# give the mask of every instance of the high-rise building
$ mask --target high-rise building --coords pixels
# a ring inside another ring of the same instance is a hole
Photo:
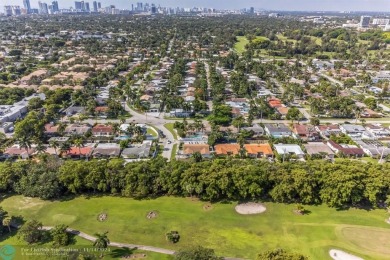
[[[47,3],[38,2],[39,8],[39,14],[48,14],[49,12],[48,6]]]
[[[12,10],[11,6],[4,6],[4,12],[6,16],[12,16]]]
[[[59,12],[59,6],[58,1],[53,1],[52,4],[52,8],[53,12]]]
[[[155,5],[153,3],[151,6],[151,13],[154,14],[157,12],[157,9]]]
[[[20,6],[12,6],[12,14],[16,16],[21,15],[21,11]]]
[[[143,11],[143,6],[142,2],[137,2],[137,11]]]
[[[82,2],[80,1],[75,1],[75,9],[78,10],[82,10]]]
[[[361,28],[365,28],[369,27],[370,22],[371,18],[370,16],[361,16],[361,19],[359,25]]]
[[[27,14],[31,13],[31,9],[30,0],[23,0],[24,7],[26,10]]]
[[[254,14],[254,7],[250,7],[250,11],[249,9],[250,14]]]
[[[89,2],[85,2],[84,7],[85,7],[84,11],[89,12],[90,12],[90,9]]]
[[[376,19],[378,18],[374,19],[373,20],[372,24],[375,25],[387,25],[390,21],[390,19],[386,19],[382,18],[383,19]]]
[[[93,11],[96,12],[98,11],[98,6],[97,1],[93,1]]]
[[[101,7],[101,2],[98,2],[98,9],[102,8]]]
[[[4,12],[6,16],[16,16],[21,15],[21,11],[20,6],[4,6]]]

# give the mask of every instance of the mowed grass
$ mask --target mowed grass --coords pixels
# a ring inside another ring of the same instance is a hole
[[[248,38],[245,36],[238,36],[236,37],[237,41],[234,46],[233,49],[239,54],[241,54],[246,50],[245,47],[249,42]],[[268,40],[268,38],[261,36],[255,36],[257,37],[253,40],[255,41],[257,40],[261,42],[262,41]]]
[[[234,49],[238,54],[242,54],[245,50],[245,46],[249,43],[249,39],[248,41],[247,37],[243,36],[238,36],[236,37],[238,42],[234,45]]]
[[[44,258],[41,256],[26,256],[22,254],[22,248],[24,249],[32,247],[50,249],[55,249],[51,241],[49,242],[37,245],[29,245],[24,241],[18,238],[14,230],[10,235],[6,234],[5,233],[6,239],[0,241],[0,247],[3,245],[12,245],[16,250],[15,259],[26,260],[39,260]],[[125,256],[132,255],[146,255],[146,257],[141,259],[154,260],[172,260],[174,256],[161,254],[153,252],[144,251],[135,249],[129,249],[113,247],[109,247],[109,249],[104,254],[104,259],[108,260],[111,259],[118,259]],[[75,236],[71,239],[73,240],[71,244],[67,246],[61,248],[66,248],[74,250],[78,250],[81,252],[88,252],[89,254],[93,254],[97,257],[100,256],[100,252],[94,252],[93,248],[93,243],[90,241],[77,236]],[[57,259],[53,255],[51,259]],[[44,259],[49,259],[51,257],[47,257]]]
[[[263,203],[267,208],[266,212],[260,215],[246,216],[237,214],[234,210],[235,203],[219,203],[213,204],[213,209],[205,211],[202,206],[206,203],[194,199],[186,198],[163,197],[153,200],[135,200],[127,198],[113,197],[79,197],[63,201],[44,201],[37,199],[29,199],[22,196],[13,196],[3,200],[0,205],[12,215],[21,215],[28,219],[38,219],[46,225],[66,224],[89,234],[108,231],[110,240],[118,242],[151,245],[175,250],[192,245],[203,245],[215,249],[218,254],[225,256],[230,256],[254,259],[257,253],[268,249],[282,248],[303,253],[313,259],[329,259],[328,251],[333,248],[344,250],[367,259],[388,259],[390,244],[390,226],[385,221],[389,214],[384,210],[374,210],[370,211],[354,209],[341,211],[323,206],[310,206],[304,207],[311,213],[301,216],[293,213],[294,205],[290,205],[271,203]],[[181,238],[179,244],[172,244],[166,241],[165,233],[172,230],[179,231]],[[106,222],[97,222],[97,216],[102,212],[109,214]],[[153,210],[158,212],[158,217],[154,219],[146,219],[147,213]]]
[[[174,144],[172,148],[171,158],[169,159],[174,160],[176,157],[177,150],[178,148],[178,144]]]
[[[177,134],[174,128],[174,123],[168,123],[164,125],[165,128],[170,131],[176,141],[178,139],[177,136]]]

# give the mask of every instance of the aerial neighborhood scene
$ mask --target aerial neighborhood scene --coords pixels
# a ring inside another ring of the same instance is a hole
[[[4,0],[0,3],[0,259],[143,259],[198,260],[221,259],[292,260],[390,260],[390,4],[389,0],[259,1],[173,1],[163,0],[152,3],[117,0],[86,1]]]

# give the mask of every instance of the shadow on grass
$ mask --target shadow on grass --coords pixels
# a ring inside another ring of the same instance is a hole
[[[17,229],[15,228],[11,228],[11,232],[7,231],[9,230],[4,230],[0,237],[0,243],[12,237],[17,236]]]
[[[110,256],[114,258],[121,258],[131,256],[137,249],[138,248],[134,248],[122,247],[123,248],[114,249],[111,251]]]

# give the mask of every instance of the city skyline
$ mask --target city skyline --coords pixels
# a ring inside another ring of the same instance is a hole
[[[122,0],[101,0],[102,6],[107,6],[112,4],[121,9],[131,9],[131,4],[135,4],[138,2],[145,2],[154,3],[157,5],[173,7],[192,7],[197,6],[221,9],[235,9],[248,8],[252,6],[256,9],[276,10],[297,11],[379,11],[390,12],[390,2],[387,0],[355,0],[352,7],[350,0],[328,0],[319,2],[311,0],[276,0],[272,1],[266,0],[254,0],[232,1],[216,0],[211,3],[205,0],[189,1],[191,0],[183,0],[179,1],[175,0],[136,1]],[[74,7],[75,0],[59,0],[59,8],[65,8]],[[10,5],[18,5],[23,7],[23,0],[4,0],[1,6]],[[31,0],[31,8],[38,8],[38,4],[39,0]],[[51,0],[42,0],[40,1],[48,4],[52,2]],[[85,1],[91,4],[93,0]]]

